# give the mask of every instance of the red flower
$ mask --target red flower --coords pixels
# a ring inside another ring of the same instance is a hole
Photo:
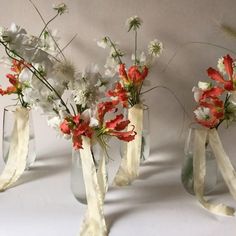
[[[199,106],[198,107],[195,111],[195,117],[197,122],[202,125],[208,128],[214,128],[224,117],[224,102],[217,98],[213,98],[215,99],[212,99],[207,102],[200,102]]]
[[[223,88],[219,87],[215,87],[211,88],[207,90],[203,91],[202,95],[201,93],[200,101],[201,101],[205,100],[209,98],[213,99],[218,97],[223,94],[225,90]]]
[[[207,71],[209,77],[214,80],[224,85],[224,88],[229,91],[235,90],[234,89],[234,83],[236,79],[236,78],[233,78],[233,59],[228,55],[224,57],[223,64],[224,62],[226,72],[229,78],[229,80],[225,80],[223,76],[220,73],[220,72],[210,67]]]
[[[69,126],[69,122],[66,120],[65,120],[61,123],[60,127],[60,131],[61,129],[62,133],[69,135],[71,134],[71,130]]]
[[[145,65],[142,69],[140,67],[135,65],[130,67],[128,71],[128,76],[125,68],[125,64],[120,64],[119,73],[119,74],[121,78],[125,84],[134,84],[138,85],[144,81],[148,74],[148,69]]]
[[[112,131],[109,133],[111,136],[115,136],[116,137],[120,140],[128,142],[133,140],[135,139],[135,135],[137,134],[134,130],[134,126],[133,129],[129,131],[124,132]]]
[[[148,74],[148,69],[145,65],[141,72],[138,66],[131,66],[128,71],[128,77],[134,84],[138,84],[142,83]]]
[[[98,118],[101,124],[103,123],[105,114],[108,112],[112,111],[113,110],[117,110],[116,105],[118,105],[119,101],[118,100],[114,100],[112,101],[108,101],[99,103],[98,106],[98,111],[97,109],[98,114]]]
[[[124,88],[120,82],[117,82],[115,85],[115,86],[114,90],[109,90],[107,93],[108,96],[113,97],[117,97],[117,100],[124,106],[122,107],[127,107],[128,105],[128,97],[126,89]]]
[[[89,126],[89,122],[84,122],[86,121],[82,120],[80,114],[77,115],[72,117],[69,117],[65,118],[65,119],[60,126],[61,132],[68,135],[72,135],[73,147],[77,150],[83,148],[82,145],[82,137],[80,136],[85,136],[91,138],[92,138],[93,131],[91,127]]]
[[[109,121],[108,120],[105,124],[105,127],[110,130],[112,129],[118,131],[120,131],[126,128],[130,122],[129,120],[124,120],[123,122],[124,117],[123,114],[120,114],[118,115],[113,119]]]

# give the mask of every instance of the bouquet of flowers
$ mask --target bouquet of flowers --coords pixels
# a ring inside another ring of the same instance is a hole
[[[94,231],[100,235],[108,234],[103,214],[103,201],[107,187],[107,182],[105,170],[106,161],[108,157],[108,141],[109,137],[116,137],[120,140],[127,142],[134,140],[136,134],[134,125],[121,114],[117,114],[119,104],[119,100],[113,100],[106,96],[108,85],[108,76],[102,76],[96,65],[90,65],[81,73],[76,72],[76,68],[65,56],[62,49],[59,47],[58,40],[48,27],[49,23],[57,17],[67,11],[67,7],[64,3],[54,7],[56,13],[54,17],[46,23],[39,36],[33,36],[28,34],[26,30],[13,23],[9,28],[1,28],[0,35],[0,43],[5,49],[7,56],[4,60],[5,65],[11,63],[11,69],[12,73],[6,75],[11,85],[6,89],[0,89],[1,95],[5,95],[16,94],[21,106],[18,110],[18,117],[16,114],[16,127],[12,136],[15,143],[11,143],[12,150],[10,150],[7,164],[3,173],[0,179],[0,189],[3,190],[11,186],[23,173],[27,154],[27,141],[26,137],[28,133],[28,117],[26,114],[29,108],[33,108],[40,109],[47,117],[49,126],[53,127],[67,139],[71,139],[73,144],[74,149],[80,152],[84,179],[87,197],[88,209],[81,231],[81,235],[85,235],[89,232]],[[99,143],[105,154],[100,157],[99,166],[94,162],[92,150],[93,143]],[[107,113],[116,115],[109,119]],[[17,136],[17,142],[13,136]],[[17,160],[17,164],[13,162]]]
[[[128,32],[134,32],[134,52],[131,57],[133,63],[128,69],[123,61],[124,52],[120,49],[118,44],[112,40],[109,36],[105,36],[102,40],[97,42],[98,46],[106,49],[107,47],[110,51],[105,66],[105,75],[112,76],[118,75],[119,79],[115,82],[114,87],[107,92],[107,95],[116,101],[119,101],[127,111],[127,117],[136,128],[137,135],[134,141],[129,143],[125,146],[121,165],[115,180],[115,184],[120,185],[126,185],[132,182],[132,180],[138,176],[140,161],[144,156],[143,152],[145,144],[148,142],[144,134],[144,129],[143,125],[144,121],[144,112],[145,106],[141,98],[143,85],[145,85],[149,70],[154,61],[154,59],[159,57],[163,50],[163,43],[156,39],[150,42],[148,46],[148,55],[143,52],[139,53],[138,48],[138,31],[142,24],[142,20],[137,16],[133,16],[128,19],[126,24],[128,28]]]
[[[231,123],[236,121],[236,104],[235,99],[236,71],[235,62],[228,54],[218,60],[218,67],[219,71],[210,67],[207,71],[208,75],[213,81],[211,82],[199,82],[197,87],[193,88],[195,101],[199,104],[194,111],[196,122],[204,128],[195,128],[191,130],[188,140],[193,139],[193,144],[187,143],[187,157],[185,165],[182,171],[182,181],[186,189],[190,192],[195,194],[203,207],[213,213],[233,216],[235,211],[233,208],[220,204],[211,203],[203,197],[205,192],[211,190],[215,187],[217,171],[209,174],[207,170],[216,170],[216,163],[229,189],[232,196],[236,199],[236,173],[232,164],[229,158],[226,154],[217,131],[218,127],[225,121],[227,128]],[[212,164],[215,158],[216,161],[215,168]],[[209,176],[209,181],[207,176],[213,174],[216,176]],[[228,78],[223,78],[225,74]],[[205,189],[205,181],[207,185]]]

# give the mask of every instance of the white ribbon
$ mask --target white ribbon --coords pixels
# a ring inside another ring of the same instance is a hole
[[[8,157],[6,165],[0,177],[0,191],[3,191],[12,186],[21,176],[25,169],[28,152],[29,136],[29,110],[25,108],[21,107],[18,107],[14,113],[15,117],[14,127],[12,132],[10,145]]]
[[[135,126],[135,130],[137,133],[134,140],[130,142],[124,144],[125,148],[124,149],[123,157],[121,161],[120,167],[115,178],[114,183],[114,184],[118,186],[122,186],[129,185],[139,174],[140,159],[141,153],[142,140],[143,120],[143,108],[141,104],[137,104],[132,107],[128,109],[128,118],[130,121],[130,125],[129,123],[128,130],[129,130],[133,128],[133,124]]]
[[[88,208],[83,222],[81,228],[80,232],[80,236],[108,236],[106,224],[103,211],[103,206],[105,194],[107,190],[107,186],[106,169],[105,165],[106,163],[106,158],[103,152],[101,157],[97,171],[92,155],[91,150],[91,143],[89,138],[82,136],[83,144],[83,149],[80,150],[81,160],[85,187],[86,191],[87,201],[87,206]]]
[[[207,138],[214,154],[217,164],[222,175],[228,187],[230,192],[236,201],[236,173],[231,163],[229,158],[226,154],[216,129],[195,129],[194,144],[193,164],[194,176],[194,190],[197,197],[202,206],[206,209],[213,213],[222,215],[233,216],[236,210],[232,208],[223,204],[215,204],[210,202],[204,198],[204,180],[206,173],[205,147]]]

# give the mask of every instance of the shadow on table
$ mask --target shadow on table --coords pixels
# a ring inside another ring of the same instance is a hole
[[[62,154],[62,153],[58,154],[52,153],[54,154],[48,154],[47,156],[43,156],[37,157],[35,162],[33,166],[28,170],[27,169],[19,180],[14,186],[17,186],[40,179],[48,178],[48,177],[60,174],[64,172],[69,171],[71,163],[71,155],[70,153],[66,153]]]
[[[109,188],[109,190],[105,204],[109,205],[116,204],[120,204],[121,208],[117,211],[106,215],[107,222],[111,227],[115,221],[127,214],[131,214],[135,211],[140,211],[147,204],[161,204],[163,201],[166,202],[176,201],[176,199],[182,200],[185,193],[181,184],[180,178],[180,174],[183,155],[183,151],[181,146],[177,144],[170,144],[168,145],[162,146],[152,150],[150,158],[143,163],[140,168],[140,176],[133,182],[131,186],[121,187],[111,187],[111,192]],[[157,181],[159,177],[161,180]],[[165,177],[172,176],[169,178]]]

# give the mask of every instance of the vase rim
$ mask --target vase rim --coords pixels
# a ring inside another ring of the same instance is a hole
[[[4,107],[4,111],[9,112],[15,112],[16,108],[20,107],[18,108],[23,107],[21,105],[17,104],[15,105],[8,105]],[[28,110],[30,110],[29,107]]]

